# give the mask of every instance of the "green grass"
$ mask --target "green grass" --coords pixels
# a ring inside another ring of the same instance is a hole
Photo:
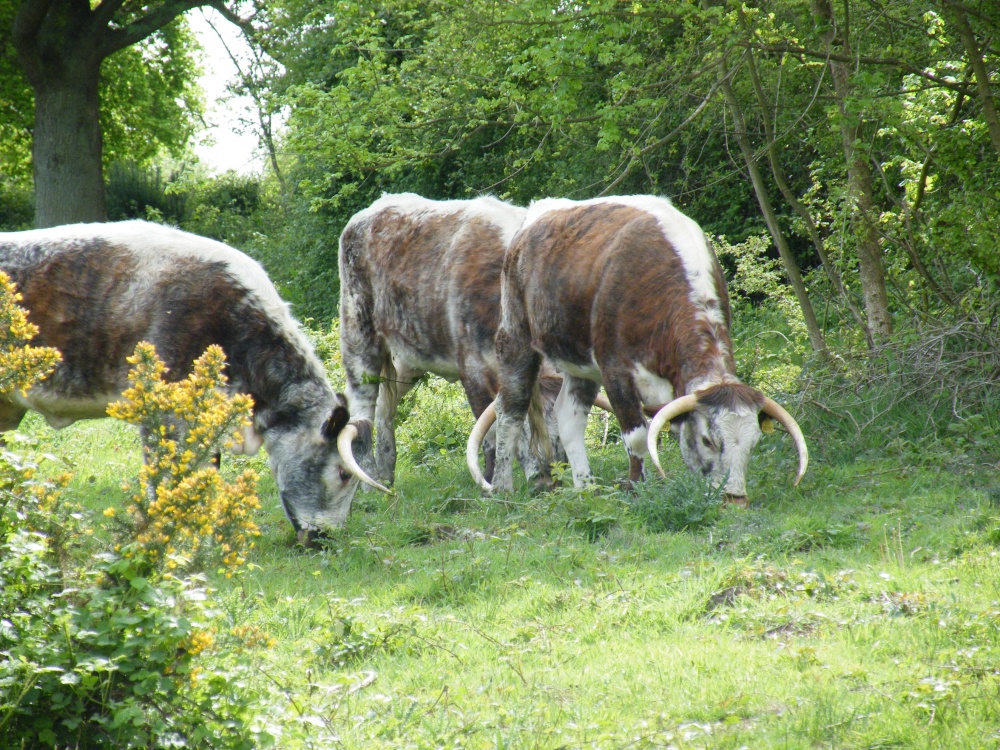
[[[504,498],[482,497],[467,475],[460,448],[425,447],[439,430],[412,417],[403,430],[396,496],[360,493],[348,525],[318,551],[297,547],[263,459],[223,458],[227,474],[251,463],[261,472],[261,537],[248,569],[234,579],[212,578],[219,615],[216,650],[207,655],[259,690],[261,722],[281,734],[278,747],[677,748],[781,748],[996,747],[1000,742],[1000,513],[991,472],[954,473],[935,465],[902,465],[898,458],[827,462],[818,450],[800,488],[790,488],[796,460],[787,440],[776,435],[762,439],[751,466],[750,509],[721,508],[707,521],[662,533],[613,482],[627,473],[621,444],[600,445],[604,426],[596,418],[589,434],[592,464],[606,485],[580,492],[567,488],[534,496],[524,490]],[[109,421],[81,423],[57,434],[32,417],[23,430],[76,474],[70,490],[96,512],[125,501],[121,483],[138,470],[138,441],[129,428]],[[641,497],[678,497],[680,479],[642,489]],[[251,626],[275,639],[272,647],[230,634],[238,626]],[[664,447],[665,463],[674,474],[683,473],[676,447]]]

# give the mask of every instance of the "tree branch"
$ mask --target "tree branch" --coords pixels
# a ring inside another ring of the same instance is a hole
[[[823,52],[815,51],[799,46],[787,44],[778,44],[772,45],[743,42],[740,45],[765,52],[797,54],[825,61],[832,60],[843,63],[894,67],[909,72],[944,87],[961,93],[968,96],[974,92],[969,86],[943,78],[905,61],[896,59],[846,55],[833,52]]]
[[[118,29],[105,28],[98,49],[102,59],[118,51],[141,41],[170,23],[179,16],[194,8],[208,4],[210,0],[168,0],[160,6],[132,22]],[[118,0],[112,0],[113,5]]]
[[[983,117],[986,122],[992,143],[996,152],[1000,157],[1000,118],[991,88],[988,71],[976,37],[961,7],[952,6],[952,11],[948,13],[958,32],[975,75]]]
[[[29,80],[33,80],[40,74],[41,60],[37,42],[37,36],[52,5],[53,0],[38,0],[38,2],[22,2],[13,23],[11,38],[19,60]]]
[[[103,0],[98,6],[91,11],[89,24],[95,31],[99,31],[110,24],[114,16],[121,8],[124,4],[126,0]]]
[[[39,0],[35,2],[22,2],[13,23],[12,36],[16,46],[25,43],[37,35],[52,4],[53,0]]]
[[[606,195],[625,179],[629,175],[644,156],[676,139],[690,123],[697,118],[714,96],[723,80],[727,80],[733,73],[728,71],[722,79],[714,81],[709,91],[698,105],[685,120],[665,136],[652,143],[645,146],[635,155],[629,161],[620,175],[609,184],[600,192],[599,196]]]
[[[255,33],[252,24],[254,16],[243,18],[229,8],[223,0],[209,0],[208,2],[202,3],[207,7],[211,7],[223,16],[226,20],[242,29],[247,36],[251,36]]]

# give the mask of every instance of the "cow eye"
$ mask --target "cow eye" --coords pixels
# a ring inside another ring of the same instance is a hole
[[[341,482],[345,484],[351,479],[352,475],[348,470],[343,467],[339,467],[339,474]]]
[[[714,447],[712,440],[706,436],[702,436],[702,443],[706,448],[713,449]]]

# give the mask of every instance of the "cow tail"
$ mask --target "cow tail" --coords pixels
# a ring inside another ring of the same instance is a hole
[[[547,462],[551,462],[553,457],[552,444],[546,424],[544,404],[540,387],[537,379],[533,388],[527,416],[530,429],[529,449],[537,456],[542,457]]]

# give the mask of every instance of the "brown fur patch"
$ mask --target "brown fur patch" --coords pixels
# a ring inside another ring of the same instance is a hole
[[[712,409],[719,408],[728,411],[743,409],[759,411],[764,407],[764,397],[762,393],[746,384],[729,382],[715,385],[697,392],[698,403]]]
[[[62,362],[47,380],[45,387],[71,398],[85,398],[115,390],[123,385],[126,370],[125,357],[131,355],[141,335],[148,327],[148,310],[129,308],[129,290],[135,282],[137,270],[134,258],[128,251],[95,241],[91,243],[79,243],[62,252],[51,253],[38,263],[9,269],[23,297],[22,305],[29,310],[30,320],[39,327],[39,334],[33,344],[57,348],[63,355]],[[10,268],[4,260],[5,271]]]
[[[720,267],[714,263],[714,277],[724,322],[717,324],[689,299],[690,288],[681,259],[665,238],[654,216],[636,208],[609,203],[555,210],[539,218],[517,237],[508,254],[507,268],[512,294],[522,294],[533,346],[547,356],[582,366],[590,365],[591,350],[600,368],[630,369],[636,363],[671,382],[679,396],[685,392],[686,382],[709,373],[720,376],[734,374],[729,333],[729,303]]]

